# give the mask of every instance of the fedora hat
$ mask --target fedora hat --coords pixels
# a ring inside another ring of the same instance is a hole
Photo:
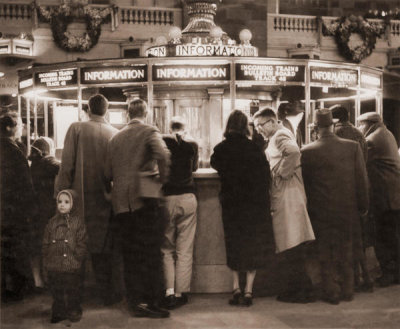
[[[316,117],[315,124],[319,127],[327,127],[333,124],[333,120],[332,113],[330,110],[326,109],[320,109],[316,111]]]

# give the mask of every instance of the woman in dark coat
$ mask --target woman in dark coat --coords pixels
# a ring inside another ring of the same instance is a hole
[[[252,291],[256,270],[266,266],[270,255],[274,253],[275,247],[273,237],[269,195],[270,173],[269,164],[262,150],[248,138],[248,121],[246,115],[238,110],[234,110],[229,117],[224,135],[225,139],[214,148],[214,152],[211,157],[211,166],[218,171],[221,181],[220,201],[222,208],[222,216],[224,228],[227,260],[227,265],[233,272],[233,298],[228,302],[232,305],[238,305],[241,300],[241,290],[239,286],[239,272],[246,272],[246,284],[243,303],[249,307],[252,303]]]
[[[31,161],[31,172],[35,196],[35,200],[37,204],[37,213],[34,219],[33,228],[32,251],[32,267],[33,275],[36,287],[42,288],[44,285],[40,272],[41,254],[41,248],[44,230],[50,218],[54,216],[56,212],[56,202],[54,196],[54,182],[59,170],[60,164],[54,157],[54,145],[52,140],[46,137],[42,137],[35,140],[31,148],[31,153],[29,158]]]
[[[32,218],[34,206],[33,190],[28,162],[23,153],[16,142],[22,133],[22,121],[17,112],[8,112],[0,116],[0,181],[1,190],[1,239],[2,301],[8,301],[22,298],[25,291],[28,286],[30,275],[30,268],[28,252],[30,225],[28,220]]]

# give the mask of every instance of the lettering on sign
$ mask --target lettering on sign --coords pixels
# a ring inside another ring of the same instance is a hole
[[[350,70],[334,68],[323,68],[311,67],[311,82],[317,82],[325,84],[338,86],[345,87],[353,87],[358,85],[358,70]]]
[[[162,57],[166,57],[167,55],[167,47],[165,46],[155,46],[157,47],[152,47],[146,50],[146,56]]]
[[[370,87],[381,88],[381,80],[380,76],[376,75],[369,74],[365,73],[361,73],[360,82],[361,80],[361,87]]]
[[[30,55],[31,51],[32,50],[28,47],[16,46],[15,49],[16,53]]]
[[[185,44],[183,45],[177,45],[175,49],[175,56],[253,56],[251,57],[258,56],[257,48],[253,47],[240,46],[236,45],[214,45],[210,44],[206,45],[196,44]]]
[[[68,70],[62,70],[45,72],[35,73],[35,86],[44,86],[47,88],[51,88],[64,87],[74,85],[77,83],[77,69],[72,69]]]
[[[243,80],[262,81],[274,83],[295,82],[304,82],[304,77],[305,67],[300,65],[294,65],[260,64],[236,64],[236,80]]]
[[[33,79],[31,78],[29,78],[27,79],[21,81],[20,80],[18,85],[20,90],[22,90],[26,88],[28,88],[33,86]]]
[[[142,82],[147,81],[147,66],[145,65],[127,66],[104,68],[81,68],[81,82],[84,84],[109,83],[122,82]]]
[[[164,65],[166,66],[158,65],[153,65],[153,80],[156,81],[181,80],[230,80],[230,67],[228,63],[224,65]]]
[[[0,53],[8,53],[9,51],[9,45],[4,45],[0,46]]]

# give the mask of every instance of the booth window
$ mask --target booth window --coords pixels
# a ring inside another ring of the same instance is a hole
[[[123,50],[123,57],[126,58],[136,58],[140,57],[140,48],[128,48]]]

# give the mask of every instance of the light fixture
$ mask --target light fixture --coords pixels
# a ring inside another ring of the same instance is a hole
[[[182,35],[182,32],[180,28],[176,26],[173,26],[169,31],[169,36],[172,40],[175,44],[176,43],[180,42],[180,39]]]
[[[157,36],[155,40],[155,45],[163,45],[167,44],[167,40],[165,36]]]
[[[18,95],[16,93],[12,93],[11,97],[12,96],[14,98]]]
[[[0,78],[3,78],[5,75],[5,73],[1,71],[0,72]]]
[[[247,29],[243,29],[239,34],[239,39],[240,39],[242,44],[250,45],[250,40],[252,39],[252,35],[251,31]]]
[[[219,39],[221,38],[223,34],[223,29],[222,31],[221,27],[217,26],[213,26],[210,31],[210,36],[215,39]]]

